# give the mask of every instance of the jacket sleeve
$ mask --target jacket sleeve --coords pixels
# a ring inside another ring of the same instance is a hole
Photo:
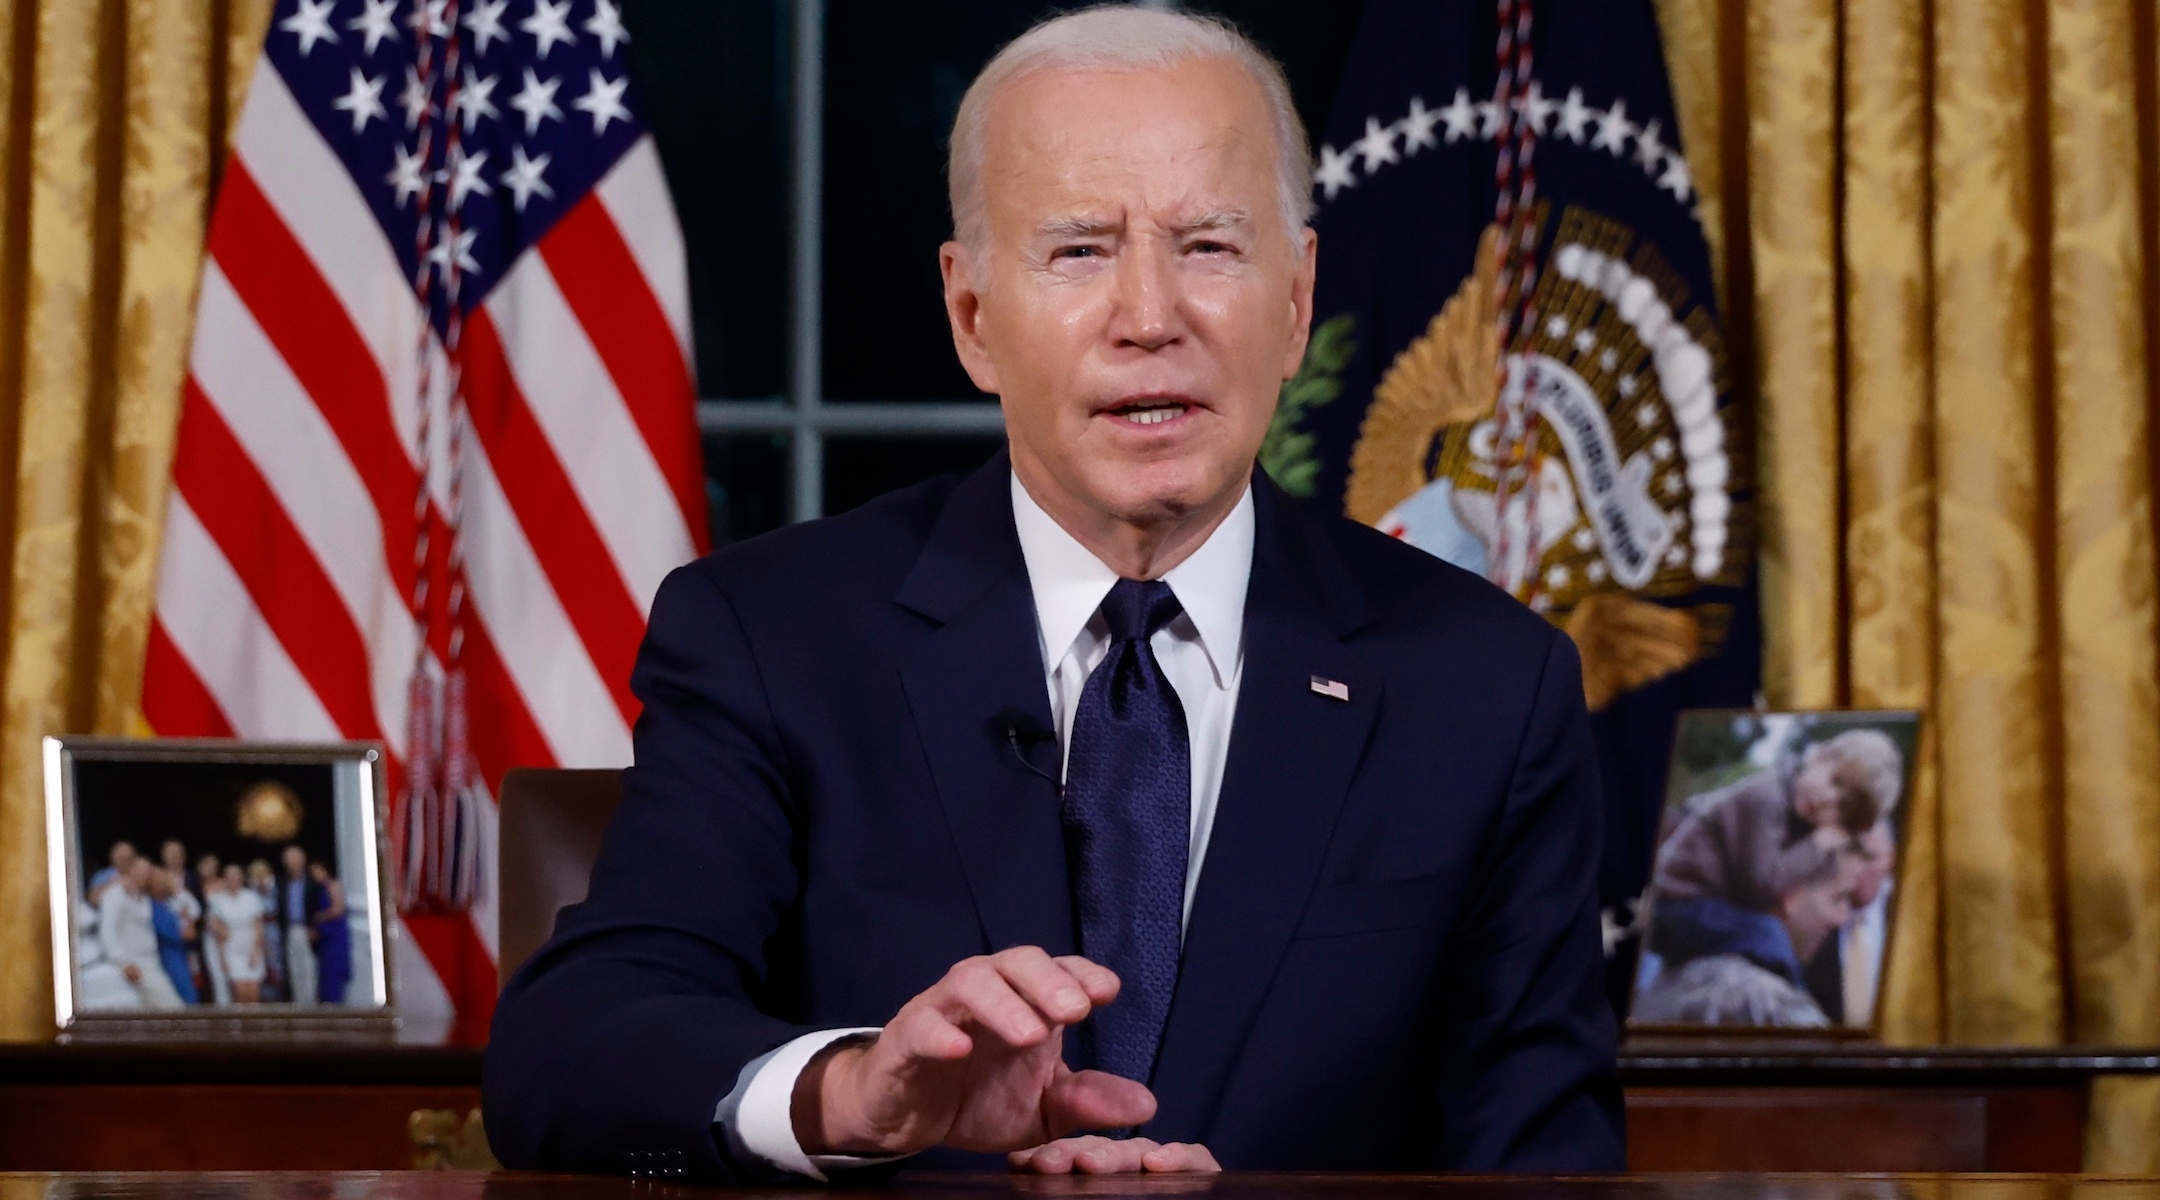
[[[1602,945],[1596,887],[1601,840],[1601,796],[1576,652],[1569,638],[1553,633],[1503,806],[1490,834],[1484,873],[1450,953],[1438,1103],[1441,1119],[1434,1164],[1451,1170],[1556,1173],[1618,1171],[1625,1166],[1624,1119],[1616,1069],[1616,1022],[1604,993]]]
[[[788,761],[748,637],[707,562],[677,570],[660,587],[633,675],[633,690],[644,706],[634,731],[635,765],[625,771],[622,804],[609,826],[585,902],[563,911],[550,942],[512,979],[496,1010],[483,1076],[484,1119],[493,1151],[511,1168],[614,1173],[636,1170],[748,1183],[755,1170],[729,1160],[713,1130],[716,1109],[747,1063],[810,1029],[767,1016],[758,1003],[770,984],[766,950],[799,895],[799,835]]]

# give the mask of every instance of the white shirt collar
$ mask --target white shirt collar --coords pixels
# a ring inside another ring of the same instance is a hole
[[[1053,668],[1080,635],[1119,576],[1039,507],[1014,473],[1010,483],[1016,527],[1032,589],[1045,664]],[[1255,527],[1254,502],[1249,484],[1237,505],[1199,548],[1163,576],[1182,606],[1209,661],[1218,687],[1229,687],[1241,659],[1245,601],[1251,570]]]

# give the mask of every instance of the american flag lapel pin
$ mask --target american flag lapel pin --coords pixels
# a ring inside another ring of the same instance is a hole
[[[1310,688],[1314,693],[1341,702],[1348,702],[1350,698],[1349,686],[1345,683],[1313,674],[1310,678]]]

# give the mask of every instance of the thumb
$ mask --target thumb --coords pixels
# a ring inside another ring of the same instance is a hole
[[[1110,1073],[1094,1070],[1076,1072],[1060,1069],[1041,1099],[1041,1107],[1049,1139],[1055,1139],[1079,1129],[1113,1129],[1141,1125],[1153,1117],[1158,1106],[1155,1097],[1144,1084]]]

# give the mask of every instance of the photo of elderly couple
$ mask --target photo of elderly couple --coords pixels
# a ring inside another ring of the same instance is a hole
[[[1648,927],[1629,1021],[1639,1027],[1727,1026],[1862,1030],[1872,1027],[1894,902],[1897,857],[1918,733],[1918,714],[1883,712],[1767,713],[1721,711],[1684,714],[1677,734],[1666,808],[1646,907]]]

